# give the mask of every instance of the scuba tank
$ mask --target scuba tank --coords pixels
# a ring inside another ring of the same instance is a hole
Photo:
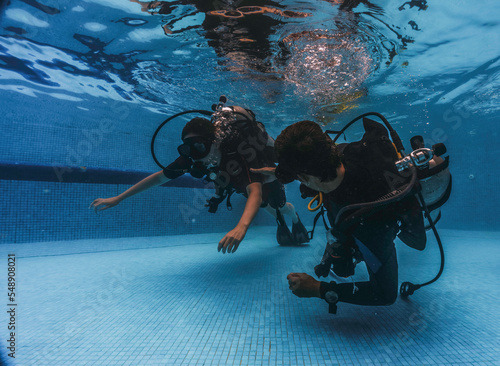
[[[274,140],[267,132],[262,122],[257,121],[254,112],[239,106],[226,106],[227,99],[225,96],[221,96],[218,104],[211,105],[214,112],[211,118],[213,124],[219,127],[221,138],[230,133],[234,133],[246,136],[258,137],[266,145],[264,146],[274,148]]]
[[[417,167],[417,174],[421,188],[422,199],[433,217],[435,223],[440,220],[441,214],[439,209],[448,199],[451,193],[452,181],[451,174],[449,170],[449,157],[439,158],[446,153],[446,149],[445,145],[441,143],[433,145],[431,149],[425,148],[424,141],[422,136],[413,136],[410,141],[413,151],[406,157],[395,164],[400,171],[407,169],[409,162]],[[429,225],[426,230],[430,229]],[[435,211],[437,213],[432,215]]]

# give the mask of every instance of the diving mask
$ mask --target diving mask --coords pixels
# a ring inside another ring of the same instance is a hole
[[[199,136],[195,136],[193,137],[185,138],[182,143],[177,149],[180,155],[184,157],[192,158],[193,160],[197,160],[201,159],[205,157],[209,154],[212,142],[212,141],[206,138]]]

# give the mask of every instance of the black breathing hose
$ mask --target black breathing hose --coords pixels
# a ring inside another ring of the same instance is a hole
[[[335,221],[335,225],[338,225],[341,218],[347,211],[358,210],[354,214],[342,220],[345,222],[350,218],[354,216],[362,210],[365,211],[368,209],[372,209],[380,206],[384,206],[398,201],[402,199],[408,195],[411,191],[415,185],[417,181],[417,172],[415,167],[411,167],[411,172],[412,174],[410,182],[406,185],[404,189],[400,191],[391,192],[391,193],[375,201],[364,203],[355,204],[349,205],[344,207],[337,213]]]
[[[338,135],[333,139],[334,144],[339,137],[343,134],[345,130],[358,120],[367,116],[371,116],[371,115],[379,117],[384,123],[390,134],[392,140],[395,145],[397,150],[404,156],[404,147],[400,138],[396,131],[392,127],[387,120],[383,115],[377,112],[369,112],[359,116],[352,120],[345,126],[339,131],[326,131],[329,132],[333,132]]]
[[[406,297],[413,294],[417,290],[422,287],[431,284],[439,279],[439,278],[443,272],[444,268],[445,261],[444,250],[442,243],[436,228],[434,222],[431,217],[430,213],[421,193],[422,192],[418,192],[418,196],[421,204],[424,208],[425,215],[436,238],[439,247],[441,260],[440,268],[438,274],[431,280],[422,284],[416,285],[410,282],[404,282],[401,284],[400,291],[401,296]]]
[[[152,137],[151,144],[151,153],[153,158],[155,162],[161,169],[165,169],[165,168],[158,160],[155,153],[154,148],[154,144],[157,136],[159,132],[163,127],[166,124],[173,119],[182,115],[192,113],[197,113],[209,116],[210,116],[214,113],[204,110],[188,110],[190,111],[186,111],[178,113],[168,118],[158,126]]]

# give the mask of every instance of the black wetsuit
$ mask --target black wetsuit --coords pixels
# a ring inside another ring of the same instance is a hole
[[[326,292],[332,290],[336,292],[341,302],[363,305],[390,305],[396,300],[398,293],[398,266],[394,240],[400,230],[399,237],[409,246],[421,250],[425,248],[426,238],[422,212],[415,196],[410,196],[400,202],[383,208],[346,232],[349,245],[353,244],[360,251],[368,269],[370,281],[356,282],[356,292],[353,283],[321,283],[321,295],[323,299]],[[374,201],[393,190],[390,183],[398,173],[393,163],[395,151],[387,136],[386,128],[371,120],[365,127],[366,133],[361,141],[345,145],[343,152],[343,162],[345,169],[345,175],[339,187],[324,197],[330,223],[335,230],[335,217],[342,207],[352,204]]]

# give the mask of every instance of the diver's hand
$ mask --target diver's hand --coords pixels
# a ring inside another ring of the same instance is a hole
[[[276,168],[277,167],[262,167],[264,168],[253,169],[255,168],[250,168],[250,170],[251,172],[261,174],[265,176],[269,176],[275,178],[276,178],[275,172]]]
[[[89,208],[93,208],[95,212],[104,210],[113,207],[117,205],[122,201],[117,198],[118,197],[110,197],[112,198],[107,198],[105,199],[99,198],[95,200],[90,204]]]
[[[316,280],[311,276],[305,273],[291,273],[286,277],[289,283],[289,287],[293,294],[299,297],[305,297],[309,298],[312,297],[316,297],[320,298],[320,282]]]
[[[238,249],[239,245],[245,236],[247,230],[244,226],[238,225],[232,230],[226,234],[218,244],[218,250],[220,253],[221,249],[223,253],[234,253]]]

